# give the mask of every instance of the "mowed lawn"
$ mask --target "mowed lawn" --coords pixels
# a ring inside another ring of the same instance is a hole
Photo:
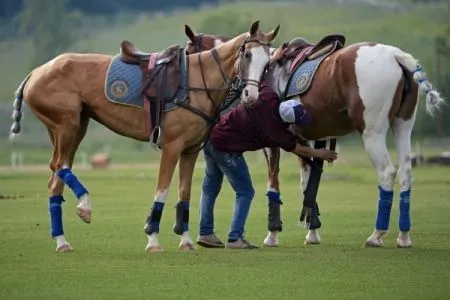
[[[338,163],[331,167],[327,166],[319,196],[322,224],[321,235],[323,244],[315,246],[303,246],[305,230],[297,225],[300,206],[299,189],[299,174],[296,161],[292,156],[285,155],[282,161],[281,176],[284,204],[282,208],[284,230],[280,236],[280,246],[274,249],[240,250],[206,249],[185,253],[178,250],[178,238],[172,231],[177,195],[177,175],[174,180],[163,216],[160,237],[165,252],[148,255],[144,250],[146,239],[143,228],[147,212],[152,202],[157,173],[157,169],[139,169],[96,171],[80,170],[76,173],[90,190],[94,207],[93,222],[88,225],[81,222],[75,214],[75,200],[72,193],[66,189],[64,209],[65,232],[75,251],[69,254],[56,254],[54,241],[50,240],[47,192],[48,173],[0,172],[0,195],[16,197],[16,199],[0,199],[0,299],[347,299],[446,299],[450,293],[450,169],[435,167],[414,169],[414,186],[412,196],[412,229],[413,249],[397,249],[395,242],[398,231],[398,185],[395,192],[395,200],[391,217],[391,231],[385,238],[385,247],[381,249],[369,249],[361,247],[373,228],[377,202],[377,185],[374,171],[364,158],[358,163]],[[266,234],[266,169],[262,160],[253,159],[250,163],[256,194],[246,229],[246,237],[254,243],[261,244]],[[226,181],[216,205],[216,233],[225,240],[228,231],[234,197],[229,185]],[[198,206],[203,168],[200,160],[193,185],[191,212],[191,234],[194,239],[197,234]]]

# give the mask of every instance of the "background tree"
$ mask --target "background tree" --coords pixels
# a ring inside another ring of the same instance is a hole
[[[69,12],[67,8],[67,0],[41,0],[37,1],[33,0],[24,0],[23,5],[23,9],[20,14],[20,31],[30,35],[34,51],[32,56],[31,67],[39,65],[53,58],[57,55],[65,51],[76,39],[73,28],[75,27],[80,19],[78,14]]]

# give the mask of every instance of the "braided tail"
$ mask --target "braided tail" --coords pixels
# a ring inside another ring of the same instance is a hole
[[[440,110],[441,105],[445,104],[445,100],[441,97],[439,93],[432,85],[428,80],[424,71],[423,67],[419,65],[418,61],[411,55],[397,48],[392,47],[394,52],[395,57],[398,62],[412,73],[414,81],[419,85],[419,91],[426,95],[425,102],[426,100],[426,109],[429,115],[434,115],[435,112]]]
[[[13,123],[10,130],[11,134],[10,133],[10,138],[13,139],[16,135],[20,133],[21,129],[21,124],[20,124],[22,117],[23,94],[24,88],[31,76],[31,72],[22,82],[18,88],[15,93],[14,107],[12,115]]]

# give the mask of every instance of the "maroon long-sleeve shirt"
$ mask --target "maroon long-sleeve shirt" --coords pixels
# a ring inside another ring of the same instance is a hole
[[[263,81],[261,84],[259,99],[250,107],[246,107],[241,104],[234,108],[227,114],[222,117],[218,124],[213,127],[209,139],[212,145],[218,150],[224,152],[233,152],[242,153],[248,151],[252,151],[259,150],[265,147],[279,147],[289,152],[295,149],[296,145],[296,141],[295,136],[287,130],[290,124],[283,122],[279,114],[279,107],[280,101],[277,94],[275,93],[267,82]]]

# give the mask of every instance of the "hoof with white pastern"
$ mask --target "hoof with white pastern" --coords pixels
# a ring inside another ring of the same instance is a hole
[[[163,252],[164,251],[162,247],[160,246],[147,246],[145,249],[146,252],[149,253]]]
[[[90,222],[91,224],[91,219],[92,211],[88,209],[78,207],[77,210],[77,214],[82,221],[89,224]]]
[[[56,252],[59,253],[66,253],[73,252],[73,248],[69,245],[71,244],[63,244],[58,246],[57,245]]]
[[[196,250],[193,244],[194,243],[180,243],[179,248],[180,250],[185,251],[191,251]]]

